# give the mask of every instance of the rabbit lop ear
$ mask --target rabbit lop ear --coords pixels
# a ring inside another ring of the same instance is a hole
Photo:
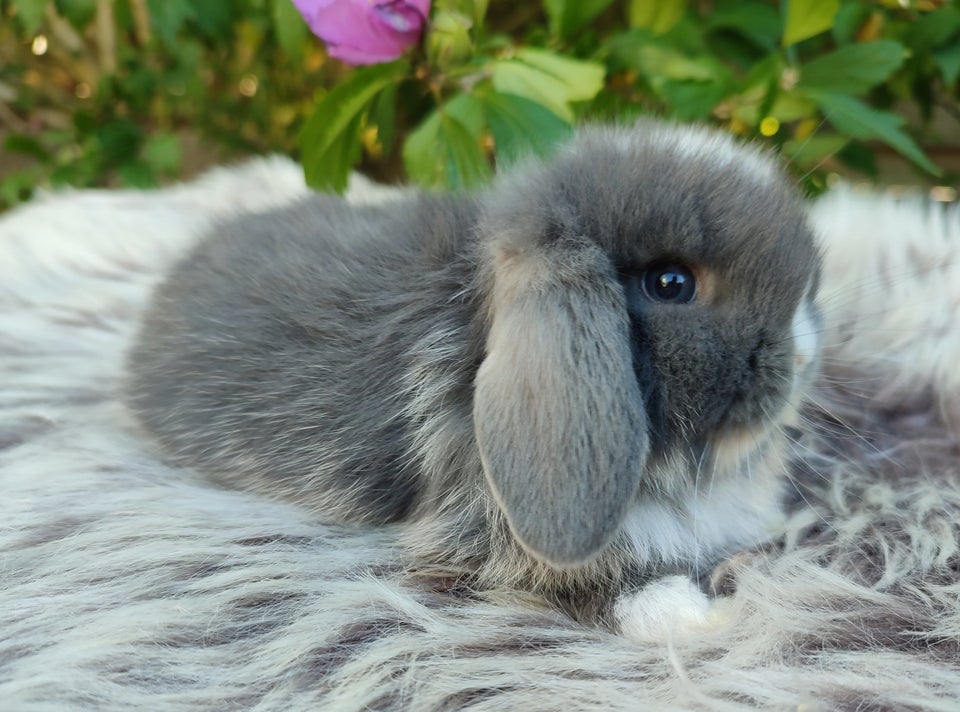
[[[625,297],[606,256],[596,244],[567,241],[544,248],[517,250],[502,246],[495,248],[490,323],[485,358],[476,376],[473,413],[475,432],[488,483],[516,538],[530,554],[554,567],[571,567],[589,562],[608,544],[618,530],[635,495],[649,447],[647,420],[640,389],[633,371]]]

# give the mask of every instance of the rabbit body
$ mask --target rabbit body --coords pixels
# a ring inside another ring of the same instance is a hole
[[[317,196],[277,213],[253,215],[206,240],[179,264],[158,291],[132,359],[131,400],[144,423],[178,459],[224,479],[302,501],[335,520],[385,522],[401,518],[409,511],[417,488],[417,464],[408,456],[411,428],[404,411],[411,395],[400,381],[403,371],[416,364],[415,345],[444,325],[458,334],[469,321],[469,304],[449,298],[471,274],[456,238],[467,231],[472,207],[465,201],[454,206],[428,198],[415,203],[355,208],[335,199]],[[453,360],[465,374],[469,370],[468,353],[463,347]]]
[[[469,196],[406,194],[384,205],[360,206],[321,196],[220,227],[181,261],[158,289],[129,360],[128,404],[169,455],[229,484],[303,502],[327,521],[363,524],[401,522],[401,539],[425,569],[467,576],[478,586],[520,586],[548,592],[560,602],[593,600],[595,592],[635,588],[655,570],[692,571],[766,537],[779,515],[786,446],[782,427],[795,413],[817,358],[815,291],[819,257],[797,194],[768,157],[706,130],[643,122],[631,128],[588,127],[552,160],[500,176],[490,190]]]

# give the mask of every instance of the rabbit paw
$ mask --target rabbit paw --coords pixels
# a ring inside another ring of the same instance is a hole
[[[652,582],[639,591],[621,596],[614,604],[614,615],[618,630],[624,637],[637,642],[661,642],[719,630],[724,627],[730,619],[729,600],[724,598],[712,599],[705,594],[688,577],[679,575],[666,577]]]

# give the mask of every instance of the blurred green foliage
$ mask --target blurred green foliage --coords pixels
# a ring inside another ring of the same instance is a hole
[[[768,143],[785,156],[811,190],[822,189],[824,167],[843,164],[869,175],[875,170],[871,145],[884,143],[932,175],[940,172],[925,150],[937,145],[924,124],[938,105],[960,117],[960,10],[947,0],[550,0],[539,3],[435,0],[424,41],[399,61],[354,70],[329,59],[288,0],[0,0],[0,137],[7,166],[0,166],[0,209],[24,199],[36,185],[150,185],[236,155],[279,151],[301,158],[310,184],[339,191],[356,164],[384,180],[407,178],[430,187],[455,188],[483,183],[496,165],[550,150],[578,121],[654,115],[716,124],[739,136]],[[919,118],[908,132],[901,117],[905,106]]]

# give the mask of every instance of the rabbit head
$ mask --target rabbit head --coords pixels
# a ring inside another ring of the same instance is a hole
[[[632,509],[651,499],[681,508],[700,482],[737,478],[747,488],[746,468],[795,406],[816,354],[816,311],[811,302],[820,259],[797,194],[768,157],[708,131],[642,123],[634,128],[588,128],[551,163],[506,177],[486,196],[479,228],[486,331],[485,356],[476,376],[473,411],[475,433],[488,485],[514,536],[529,554],[555,568],[578,567],[593,560],[615,537]]]

